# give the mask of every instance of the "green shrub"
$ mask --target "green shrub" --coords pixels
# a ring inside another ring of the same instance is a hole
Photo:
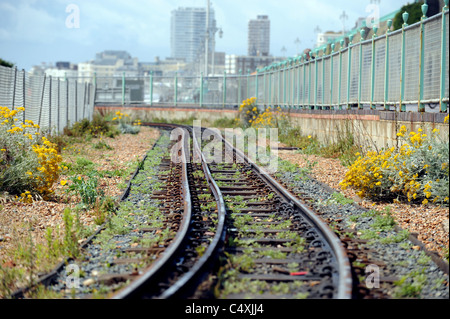
[[[103,136],[109,137],[113,138],[119,134],[119,131],[113,126],[108,123],[105,118],[98,114],[94,115],[92,122],[88,119],[84,119],[80,121],[75,123],[72,127],[64,129],[64,134],[71,137],[93,137],[95,138]]]
[[[119,129],[122,134],[131,134],[135,135],[139,133],[140,131],[140,126],[133,125],[121,122],[119,124]]]
[[[95,172],[89,172],[85,178],[81,176],[76,176],[78,177],[73,176],[71,180],[73,182],[69,186],[67,192],[71,194],[80,195],[82,203],[88,207],[92,207],[96,203],[97,199],[103,196],[104,194],[102,190],[98,188],[98,178]]]
[[[423,3],[423,1],[403,5],[400,10],[395,16],[393,20],[393,26],[394,30],[396,30],[401,29],[404,22],[402,16],[405,11],[408,12],[409,16],[408,19],[407,24],[410,25],[419,21],[421,21],[420,20],[422,16],[422,12],[421,7]]]

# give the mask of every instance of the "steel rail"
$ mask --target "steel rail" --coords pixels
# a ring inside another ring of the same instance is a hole
[[[183,249],[183,244],[187,239],[192,220],[192,205],[187,170],[187,165],[190,161],[187,147],[190,127],[181,125],[149,123],[144,123],[143,126],[160,127],[169,127],[175,129],[183,129],[183,136],[181,142],[183,146],[183,195],[185,199],[185,211],[182,228],[174,241],[164,253],[163,257],[156,261],[150,269],[126,287],[113,296],[113,299],[126,299],[135,298],[146,294],[146,288],[150,282],[156,282],[158,276],[166,266],[170,264],[178,253]],[[167,299],[177,297],[190,288],[194,281],[198,279],[203,274],[206,267],[216,261],[216,256],[225,239],[225,231],[226,209],[223,197],[218,186],[212,177],[204,156],[201,151],[195,130],[192,131],[194,161],[200,161],[204,173],[209,186],[216,200],[218,213],[218,221],[215,235],[212,241],[200,259],[196,261],[189,271],[180,276],[172,285],[159,296],[154,297],[160,299]]]
[[[113,296],[112,299],[126,299],[135,298],[145,293],[146,286],[156,278],[163,272],[166,265],[172,263],[175,256],[183,247],[191,222],[192,212],[192,205],[187,172],[187,164],[189,161],[189,156],[185,147],[188,142],[189,135],[186,129],[178,127],[174,129],[181,129],[182,133],[179,137],[179,142],[181,142],[183,147],[180,150],[179,156],[182,160],[182,188],[184,200],[184,207],[183,222],[174,240],[159,259],[145,272],[128,285]],[[175,128],[174,125],[154,125],[159,127],[163,126]]]
[[[187,273],[183,274],[175,283],[160,296],[161,299],[168,299],[176,296],[193,282],[197,278],[202,275],[202,271],[207,267],[209,262],[214,263],[216,260],[216,255],[225,239],[225,231],[226,209],[222,194],[218,186],[212,177],[204,156],[198,143],[197,135],[194,128],[192,131],[194,161],[198,160],[201,161],[202,168],[210,188],[216,200],[218,212],[218,222],[215,236],[205,252],[202,256]]]

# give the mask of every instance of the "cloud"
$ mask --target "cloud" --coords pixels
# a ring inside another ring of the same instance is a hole
[[[170,53],[170,23],[171,11],[181,6],[205,7],[206,0],[101,0],[91,1],[69,0],[0,0],[0,39],[3,55],[16,58],[20,54],[21,60],[26,55],[22,52],[28,52],[27,61],[33,61],[36,48],[47,48],[47,61],[72,58],[77,55],[81,61],[71,61],[80,62],[94,58],[95,53],[108,49],[124,49],[141,60],[147,60],[155,56],[167,57]],[[315,42],[314,29],[318,26],[324,31],[339,31],[343,27],[339,17],[345,9],[349,18],[346,22],[347,29],[351,28],[359,16],[367,16],[365,9],[368,2],[337,0],[308,1],[304,0],[211,0],[216,15],[217,25],[223,29],[223,39],[216,38],[216,49],[229,54],[246,54],[248,21],[260,14],[268,14],[271,21],[271,54],[280,55],[282,45],[288,49],[287,55],[294,55],[296,50],[295,40],[297,36],[301,41],[300,49],[313,46]],[[80,17],[80,28],[66,28],[67,15],[66,7],[71,4],[75,4],[79,7]],[[380,0],[381,15],[389,13],[405,4],[409,0]]]
[[[32,43],[52,43],[55,37],[55,32],[50,32],[50,30],[56,30],[58,26],[57,20],[46,11],[26,4],[20,3],[17,8],[11,9],[10,7],[10,13],[9,20],[11,24],[7,26],[7,30],[11,37],[18,41],[24,41]]]

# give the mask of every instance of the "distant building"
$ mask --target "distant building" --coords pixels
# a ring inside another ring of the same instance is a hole
[[[107,50],[96,54],[95,60],[78,64],[78,71],[79,77],[88,78],[93,78],[95,74],[97,78],[108,77],[121,77],[125,72],[125,76],[130,77],[137,77],[139,74],[139,67],[138,58],[132,58],[128,52],[124,51]]]
[[[183,59],[188,63],[194,62],[198,55],[202,53],[202,47],[204,48],[205,39],[207,27],[207,10],[204,8],[187,8],[181,7],[172,11],[171,20],[171,36],[170,40],[171,46],[171,57],[177,59]],[[210,26],[213,27],[215,23],[215,14],[213,8],[210,11]]]
[[[242,71],[243,76],[249,72],[247,71],[253,72],[257,69],[261,69],[275,62],[278,62],[284,59],[280,57],[266,56],[246,56],[230,55],[226,55],[225,60],[225,70],[227,74],[239,74],[239,71]]]
[[[258,15],[256,20],[254,19],[249,21],[248,26],[248,56],[270,56],[270,21],[267,15]]]
[[[44,63],[40,65],[34,66],[32,67],[30,73],[33,75],[41,76],[46,75],[47,77],[51,76],[53,78],[76,77],[78,76],[78,65],[67,62],[56,62],[56,65]]]
[[[152,71],[154,76],[173,76],[177,72],[183,69],[186,65],[185,59],[166,58],[166,60],[160,60],[159,57],[156,57],[154,62],[145,62],[139,63],[139,68],[141,76],[149,76]]]

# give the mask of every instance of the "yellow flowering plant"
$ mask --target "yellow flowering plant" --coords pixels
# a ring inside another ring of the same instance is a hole
[[[133,120],[131,120],[129,115],[121,112],[122,111],[118,111],[115,113],[115,117],[111,120],[118,123],[118,127],[119,129],[122,134],[137,134],[140,132],[140,128],[142,124],[140,120],[131,121]]]
[[[239,108],[239,114],[240,124],[244,127],[248,127],[252,126],[252,124],[259,115],[260,113],[257,106],[256,101],[257,101],[256,97],[252,97],[243,101]]]
[[[402,145],[398,148],[393,148],[378,152],[370,151],[364,156],[359,156],[350,168],[340,186],[345,189],[350,187],[358,191],[357,194],[361,197],[366,197],[384,199],[403,199],[413,203],[421,203],[425,205],[429,203],[434,203],[448,206],[449,202],[448,194],[449,184],[449,139],[441,137],[438,129],[434,129],[430,134],[425,134],[422,129],[407,134],[407,128],[403,125],[397,135]]]
[[[279,128],[281,123],[287,125],[288,120],[288,116],[282,112],[280,107],[274,109],[271,107],[267,107],[264,111],[258,114],[252,123],[252,127],[257,128],[268,128],[272,127]]]
[[[45,199],[52,193],[52,186],[58,180],[61,169],[59,165],[62,159],[56,150],[57,146],[44,137],[40,136],[39,127],[30,120],[23,121],[19,117],[25,109],[22,107],[12,110],[6,107],[0,107],[0,191],[4,191],[17,196],[17,198],[24,202],[32,202],[34,196],[39,196]]]

